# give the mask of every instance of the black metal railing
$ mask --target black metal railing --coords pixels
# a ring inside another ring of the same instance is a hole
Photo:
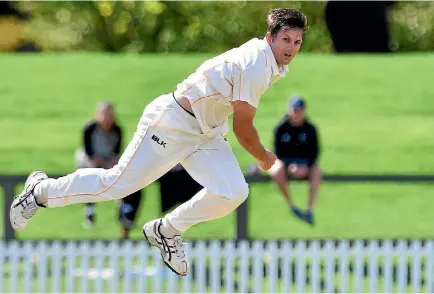
[[[327,174],[323,176],[323,181],[328,182],[395,182],[418,183],[425,182],[434,184],[434,175],[372,175],[351,175]],[[20,184],[24,183],[27,177],[26,175],[0,175],[0,184],[4,190],[4,239],[7,240],[15,239],[15,232],[10,224],[9,217],[9,210],[16,192],[16,187]],[[237,240],[244,240],[249,239],[248,214],[248,199],[236,210],[236,236]],[[253,188],[252,184],[270,182],[270,177],[263,175],[246,175],[246,180],[250,185],[250,193],[252,193]],[[54,174],[53,178],[60,177],[55,175]]]

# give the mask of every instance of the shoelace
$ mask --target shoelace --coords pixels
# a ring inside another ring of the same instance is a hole
[[[173,243],[175,251],[175,255],[176,254],[178,258],[183,259],[185,258],[184,245],[185,244],[182,239],[181,236],[178,235],[173,237]]]
[[[30,190],[30,192],[26,192],[19,196],[18,197],[19,201],[18,199],[17,205],[21,205],[23,207],[22,216],[27,219],[28,219],[33,216],[38,208],[38,207],[35,202],[34,204],[31,200],[30,197],[32,197],[31,192]]]
[[[36,205],[28,205],[31,207],[29,207],[25,210],[23,211],[22,216],[28,219],[32,217],[36,212],[38,208],[38,206]]]

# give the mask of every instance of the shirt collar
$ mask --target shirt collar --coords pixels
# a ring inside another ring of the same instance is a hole
[[[264,41],[266,55],[267,55],[268,60],[271,60],[271,63],[272,75],[279,75],[282,77],[284,77],[287,71],[288,72],[289,71],[289,67],[286,65],[281,68],[278,67],[277,62],[272,51],[271,47],[268,43],[265,37],[264,37],[263,41]]]

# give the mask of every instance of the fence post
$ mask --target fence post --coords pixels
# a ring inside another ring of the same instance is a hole
[[[236,236],[237,240],[246,240],[249,238],[248,235],[248,200],[250,196],[249,194],[249,197],[237,208],[236,213]]]
[[[4,225],[4,240],[9,241],[7,240],[11,240],[15,238],[15,232],[10,223],[9,212],[10,214],[10,208],[12,204],[15,194],[15,192],[16,182],[3,182],[2,185],[3,185],[4,193]]]

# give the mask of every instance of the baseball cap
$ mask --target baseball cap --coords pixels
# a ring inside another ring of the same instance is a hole
[[[301,109],[306,107],[306,104],[304,100],[301,96],[293,96],[290,100],[289,107],[295,109]]]

